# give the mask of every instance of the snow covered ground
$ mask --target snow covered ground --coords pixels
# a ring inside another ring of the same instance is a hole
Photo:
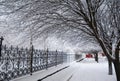
[[[76,64],[77,70],[78,71],[75,71],[72,77],[69,81],[116,81],[115,73],[112,75],[108,75],[108,69],[107,62],[102,60],[101,58],[100,63],[96,63],[92,58],[91,60],[89,59],[90,60],[85,59],[82,63]]]
[[[36,81],[41,78],[42,78],[47,75],[52,73],[64,67],[69,65],[71,63],[63,63],[65,64],[60,64],[56,66],[54,66],[50,68],[49,67],[46,71],[46,69],[44,70],[38,71],[32,74],[34,75],[30,76],[32,75],[27,75],[14,79],[9,81]]]
[[[94,59],[85,59],[81,62],[74,62],[69,65],[71,66],[67,68],[47,78],[41,81],[116,81],[115,73],[112,75],[108,75],[108,70],[107,61],[104,59],[100,59],[100,62],[98,63],[95,62]],[[36,81],[42,77],[42,76],[46,76],[45,75],[55,71],[56,70],[61,68],[66,65],[61,65],[57,67],[53,67],[47,70],[41,71],[36,73],[31,76],[28,76],[24,77],[14,80],[11,81]]]

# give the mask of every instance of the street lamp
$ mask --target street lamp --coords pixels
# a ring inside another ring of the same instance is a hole
[[[3,36],[1,36],[0,41],[0,56],[1,58],[1,53],[2,47],[2,43],[4,39]]]

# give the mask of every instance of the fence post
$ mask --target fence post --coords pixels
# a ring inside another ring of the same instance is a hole
[[[63,62],[64,55],[63,57],[63,52],[61,53],[62,57],[62,65],[64,61]]]
[[[20,55],[21,51],[19,49],[18,54],[18,75],[19,77],[20,67],[20,61],[21,63],[20,59]]]
[[[56,67],[57,65],[57,55],[58,53],[56,49],[55,60],[56,58]]]
[[[20,62],[20,52],[18,47],[18,45],[16,49],[17,53],[17,76],[19,76],[19,72]]]
[[[48,48],[45,54],[46,54],[46,69],[48,69],[48,51],[49,53]]]
[[[3,36],[1,36],[0,41],[0,57],[1,57],[2,45],[3,40],[4,40]]]
[[[33,49],[34,51],[33,44],[30,49],[30,75],[32,75],[33,69],[33,65],[32,67],[33,63]]]

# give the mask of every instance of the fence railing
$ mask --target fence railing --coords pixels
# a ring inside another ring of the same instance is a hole
[[[2,46],[0,61],[0,81],[8,81],[15,78],[28,74],[32,74],[34,72],[44,69],[46,69],[53,66],[58,66],[56,65],[60,64],[64,62],[67,62],[67,58],[70,56],[66,54],[66,53],[58,51],[49,51],[39,50],[33,49],[33,53],[31,56],[30,51],[30,50],[26,48],[27,49],[15,47],[11,46],[12,47]]]

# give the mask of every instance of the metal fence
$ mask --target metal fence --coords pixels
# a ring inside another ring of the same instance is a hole
[[[26,48],[26,49],[16,47],[12,47],[2,46],[2,48],[0,60],[0,81],[8,81],[15,78],[28,74],[32,74],[32,73],[40,70],[49,68],[50,67],[55,66],[62,63],[67,61],[68,55],[63,52],[57,51],[49,51],[37,50],[33,49],[31,54],[29,49]]]

